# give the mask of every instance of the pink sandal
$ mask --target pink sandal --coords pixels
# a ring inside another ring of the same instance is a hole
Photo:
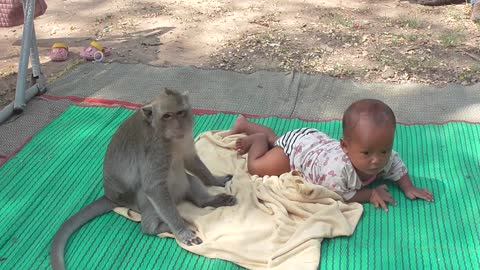
[[[110,48],[104,47],[95,41],[92,41],[89,46],[82,51],[80,52],[80,56],[86,60],[102,61],[105,57],[111,55],[111,51]]]
[[[62,43],[54,43],[51,50],[50,57],[52,61],[64,61],[68,59],[68,47],[66,44]]]

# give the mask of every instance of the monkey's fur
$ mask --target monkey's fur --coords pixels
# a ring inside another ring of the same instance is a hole
[[[224,193],[214,196],[208,193],[203,183],[210,185],[224,186],[231,176],[221,177],[214,177],[197,155],[194,144],[193,135],[193,116],[187,96],[165,88],[160,95],[151,103],[143,107],[125,121],[114,135],[108,147],[104,161],[104,196],[94,202],[85,208],[65,222],[55,236],[51,250],[51,262],[54,270],[65,269],[64,262],[64,249],[70,235],[84,224],[97,217],[111,211],[117,206],[126,207],[142,214],[141,220],[142,232],[149,235],[156,235],[163,232],[172,232],[178,240],[188,245],[201,244],[202,240],[191,230],[187,227],[176,208],[176,204],[183,199],[187,199],[200,207],[210,206],[215,207],[235,205],[236,199],[232,196]],[[186,170],[197,176],[187,175]]]

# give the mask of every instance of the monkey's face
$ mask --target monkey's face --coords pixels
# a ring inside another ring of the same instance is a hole
[[[168,140],[180,140],[186,137],[193,138],[193,129],[194,121],[189,102],[187,96],[171,90],[168,90],[163,93],[152,103],[143,107],[142,110],[144,116],[146,120],[154,129],[157,134]]]
[[[184,109],[180,110],[172,111],[167,111],[162,114],[161,119],[159,119],[160,123],[163,128],[165,138],[169,140],[180,140],[186,137],[192,137],[193,129],[193,117],[190,109]]]

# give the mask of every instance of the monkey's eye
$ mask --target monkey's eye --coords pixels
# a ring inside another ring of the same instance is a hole
[[[183,111],[178,111],[177,114],[177,116],[182,117],[184,117],[186,115],[186,111],[182,110]]]
[[[168,120],[172,118],[173,116],[173,114],[171,113],[165,113],[162,117],[163,120]]]

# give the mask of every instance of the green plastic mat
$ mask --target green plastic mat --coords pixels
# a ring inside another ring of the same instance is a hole
[[[365,205],[365,212],[353,236],[323,240],[320,265],[322,269],[480,269],[480,227],[479,223],[480,181],[480,125],[461,123],[450,123],[442,125],[398,126],[395,148],[402,156],[416,185],[433,190],[436,202],[432,204],[422,201],[410,201],[393,185],[390,190],[399,204],[387,213],[375,210],[372,205]],[[102,161],[109,140],[122,121],[131,115],[132,111],[120,108],[92,108],[72,107],[39,133],[15,156],[0,169],[0,269],[50,269],[49,250],[53,235],[67,218],[103,194],[102,181]],[[94,220],[73,235],[67,246],[66,262],[69,269],[239,269],[236,265],[220,260],[204,258],[184,251],[171,239],[164,239],[142,235],[139,225],[115,214],[111,213]],[[337,138],[342,134],[340,121],[324,122],[303,122],[299,120],[272,118],[261,118],[254,121],[270,126],[279,133],[298,127],[308,126],[317,128]],[[237,116],[224,114],[196,116],[195,135],[206,130],[229,129]]]

